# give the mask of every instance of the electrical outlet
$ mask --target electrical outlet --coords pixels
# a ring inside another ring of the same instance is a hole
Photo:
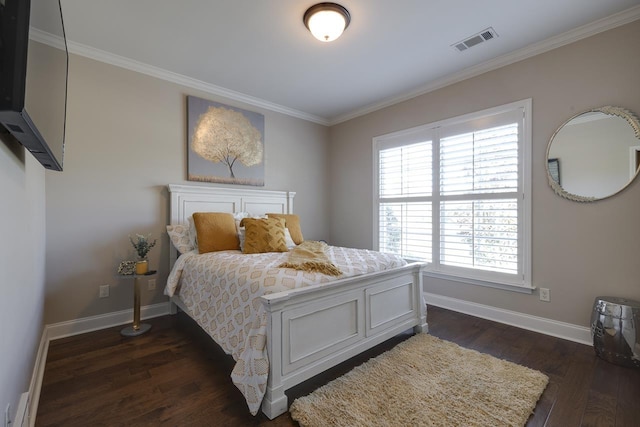
[[[107,284],[103,284],[105,285],[100,285],[99,290],[99,296],[100,298],[104,298],[109,297],[109,285]]]
[[[148,290],[155,290],[156,288],[156,279],[149,279],[148,282]]]
[[[540,288],[539,290],[540,300],[545,302],[549,302],[550,300],[550,290],[547,288]]]

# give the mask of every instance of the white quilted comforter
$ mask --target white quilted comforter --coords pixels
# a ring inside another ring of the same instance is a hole
[[[178,295],[188,309],[190,315],[227,353],[232,355],[236,363],[231,376],[234,383],[244,395],[251,413],[255,415],[259,410],[266,388],[269,366],[266,345],[267,314],[258,297],[268,294],[324,283],[343,278],[399,267],[407,264],[404,260],[394,255],[372,251],[328,246],[327,256],[344,274],[337,277],[276,267],[287,260],[287,253],[243,254],[239,251],[225,251],[202,254],[193,251],[180,256],[169,276],[165,292],[169,296]]]

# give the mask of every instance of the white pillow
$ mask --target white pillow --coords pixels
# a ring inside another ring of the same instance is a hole
[[[241,251],[244,251],[245,235],[245,227],[239,227],[238,225],[238,236],[240,248]]]
[[[193,243],[192,243],[190,235],[190,228],[188,224],[177,224],[175,225],[167,225],[166,229],[171,241],[178,251],[182,254],[190,251],[194,249]]]
[[[167,226],[167,231],[172,243],[181,254],[195,250],[198,248],[197,239],[197,234],[194,221],[192,216],[189,216],[186,224],[176,224]]]
[[[288,249],[292,249],[292,248],[296,247],[296,245],[292,238],[292,237],[288,228],[285,228],[285,243]]]
[[[198,249],[197,234],[194,221],[192,216],[191,215],[188,217],[189,231],[189,236],[192,248],[196,250]]]
[[[241,220],[245,218],[251,217],[250,213],[246,212],[239,212],[233,214],[236,226],[236,230],[239,234],[241,228],[240,225]]]

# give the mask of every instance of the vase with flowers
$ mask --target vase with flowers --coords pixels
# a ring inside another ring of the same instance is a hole
[[[156,238],[151,242],[150,240],[151,234],[146,235],[136,234],[135,237],[129,236],[130,241],[135,249],[138,256],[138,259],[136,263],[136,274],[144,274],[148,272],[148,263],[147,256],[150,250],[154,247],[156,243]]]

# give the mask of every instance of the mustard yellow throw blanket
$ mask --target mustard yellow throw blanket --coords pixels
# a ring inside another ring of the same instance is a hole
[[[304,241],[289,252],[288,261],[279,265],[282,268],[290,268],[310,272],[319,272],[327,275],[338,276],[343,272],[333,264],[326,255],[327,244],[319,241]]]

